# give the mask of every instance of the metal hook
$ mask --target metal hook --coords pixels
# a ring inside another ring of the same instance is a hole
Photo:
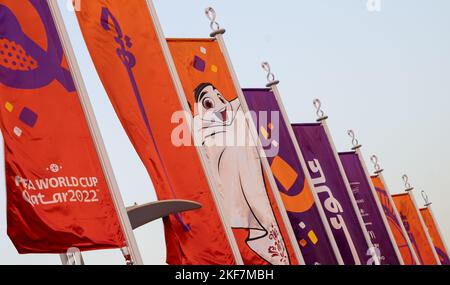
[[[356,136],[353,130],[348,130],[347,133],[352,139],[352,145],[353,145],[352,149],[355,150],[356,150],[362,147],[359,143],[359,142],[356,138]]]
[[[211,7],[209,7],[205,9],[205,13],[206,17],[210,20],[210,27],[213,32],[209,35],[212,37],[214,37],[219,34],[224,34],[226,30],[222,29],[221,29],[219,24],[216,20],[217,15],[215,10]]]
[[[275,81],[275,76],[273,72],[272,73],[271,68],[268,62],[263,62],[261,65],[263,69],[267,72],[267,78],[268,82],[272,82]]]
[[[425,203],[426,208],[427,207],[431,205],[432,204],[429,200],[429,198],[425,191],[423,189],[421,192],[421,195]]]
[[[268,84],[266,84],[266,87],[271,87],[274,85],[280,84],[279,83],[279,82],[276,78],[274,74],[271,70],[270,64],[267,62],[263,62],[261,65],[261,66],[267,73],[267,78]]]
[[[402,178],[404,182],[405,187],[405,191],[408,192],[412,191],[414,189],[409,182],[409,178],[406,174],[402,176]]]
[[[210,21],[210,26],[212,30],[212,31],[216,31],[220,29],[220,25],[219,24],[216,20],[217,15],[215,11],[212,7],[209,7],[205,9],[205,14]]]
[[[375,171],[374,173],[378,175],[379,174],[382,172],[383,172],[383,170],[380,166],[379,164],[379,160],[377,156],[376,155],[372,155],[370,159],[374,166]]]
[[[324,112],[321,107],[322,107],[322,104],[320,100],[318,99],[314,99],[313,102],[314,107],[316,108],[316,112],[317,116],[318,117],[317,122],[320,122],[325,120],[328,119],[328,115],[327,117]]]

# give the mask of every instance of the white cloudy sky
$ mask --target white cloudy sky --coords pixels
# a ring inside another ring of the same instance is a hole
[[[280,1],[258,0],[213,0],[154,0],[162,26],[167,37],[206,37],[209,33],[209,25],[203,13],[205,6],[216,7],[219,22],[227,29],[226,41],[242,87],[262,87],[265,83],[265,75],[260,68],[261,61],[268,60],[281,83],[280,88],[291,122],[307,122],[315,120],[315,113],[311,103],[314,98],[320,98],[330,119],[329,124],[339,150],[348,150],[351,144],[345,130],[353,128],[364,147],[363,152],[370,168],[369,156],[376,153],[380,158],[391,192],[398,193],[403,189],[401,175],[407,172],[416,188],[417,202],[423,204],[418,191],[425,189],[433,203],[434,210],[446,240],[450,239],[449,203],[450,135],[448,124],[450,120],[450,2],[446,0],[381,0],[381,12],[369,12],[366,7],[367,0],[284,0]],[[155,201],[155,196],[152,185],[142,165],[121,128],[94,70],[73,14],[63,9],[63,13],[97,116],[126,205]],[[0,195],[0,264],[59,264],[59,256],[43,255],[19,256],[6,235],[4,172],[2,168]],[[154,223],[136,231],[137,240],[146,264],[163,264],[165,260],[165,247],[161,222]],[[117,250],[87,253],[85,257],[87,264],[123,264],[123,259]],[[58,0],[63,8],[66,0]]]

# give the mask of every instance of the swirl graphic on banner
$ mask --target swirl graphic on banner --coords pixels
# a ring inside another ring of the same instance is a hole
[[[168,181],[169,187],[174,198],[177,198],[172,186],[160,154],[153,132],[150,126],[149,118],[146,112],[133,70],[136,65],[136,58],[133,53],[128,50],[133,46],[131,38],[123,33],[120,25],[114,15],[110,12],[108,8],[104,7],[101,14],[100,24],[105,31],[111,31],[111,23],[116,33],[114,40],[119,46],[116,51],[119,58],[127,70],[131,85],[132,85],[135,98],[139,108],[140,114],[145,124],[148,133],[153,143],[158,158],[161,163],[165,177]],[[175,216],[177,220],[183,227],[186,232],[190,231],[190,226],[184,223],[180,213],[176,213]]]
[[[0,16],[6,24],[0,27],[0,79],[2,83],[9,87],[20,89],[37,89],[48,85],[55,80],[62,84],[65,89],[69,92],[75,91],[75,87],[70,72],[66,69],[62,67],[63,50],[60,42],[53,40],[57,38],[57,32],[55,26],[51,23],[46,21],[52,18],[49,10],[38,4],[38,0],[29,0],[39,15],[46,32],[47,38],[47,50],[45,50],[25,34],[16,16],[9,8],[4,5],[0,5]]]

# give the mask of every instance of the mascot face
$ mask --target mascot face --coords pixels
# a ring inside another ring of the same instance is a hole
[[[198,86],[195,93],[196,101],[196,110],[204,122],[205,121],[212,123],[216,123],[224,125],[229,123],[232,115],[232,106],[212,84],[205,83]]]

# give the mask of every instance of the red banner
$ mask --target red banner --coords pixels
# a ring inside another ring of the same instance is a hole
[[[98,73],[118,116],[128,135],[151,177],[159,199],[184,199],[199,202],[203,206],[201,210],[170,216],[164,220],[167,248],[167,263],[172,264],[234,264],[235,260],[206,178],[198,153],[194,146],[178,146],[172,139],[173,130],[178,126],[178,121],[172,124],[173,116],[183,110],[170,73],[153,20],[150,15],[146,0],[99,0],[97,1],[82,1],[80,10],[77,14],[78,20],[90,53]]]
[[[83,112],[53,19],[46,1],[32,0],[27,1],[7,0],[0,0],[0,122],[5,145],[8,235],[20,253],[62,253],[71,247],[77,247],[81,250],[90,250],[123,247],[125,243],[121,228]]]
[[[403,221],[404,226],[410,237],[411,242],[416,252],[417,256],[419,260],[422,265],[437,265],[437,261],[434,255],[432,247],[427,238],[426,229],[423,228],[418,211],[415,206],[414,203],[408,193],[392,195],[395,205]]]

